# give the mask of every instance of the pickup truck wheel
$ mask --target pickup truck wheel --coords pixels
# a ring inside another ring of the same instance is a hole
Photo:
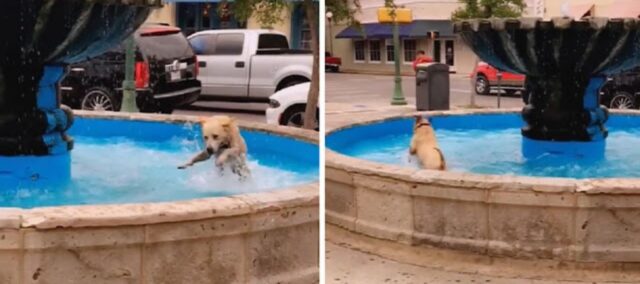
[[[88,90],[82,100],[81,105],[81,109],[86,110],[109,111],[119,111],[119,103],[116,98],[112,91],[102,87],[97,87]]]
[[[281,125],[297,127],[304,127],[304,121],[305,111],[306,105],[294,105],[285,110],[280,119],[280,123]]]
[[[632,95],[630,93],[622,91],[620,91],[616,93],[615,94],[611,100],[610,105],[609,107],[613,109],[630,109],[634,108],[634,99]]]
[[[474,87],[476,94],[481,95],[489,95],[490,91],[490,85],[488,79],[483,75],[477,75]]]

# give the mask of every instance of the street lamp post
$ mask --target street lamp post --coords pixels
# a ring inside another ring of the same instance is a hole
[[[400,49],[399,24],[408,24],[412,22],[411,10],[401,7],[399,8],[394,6],[392,7],[384,7],[378,9],[378,21],[381,23],[387,23],[392,24],[395,68],[394,90],[391,102],[391,105],[407,105],[402,89],[402,80],[400,74]]]
[[[126,112],[138,112],[136,101],[135,71],[135,43],[132,34],[125,42],[125,79],[122,84],[123,90],[123,94],[121,107],[121,111]]]
[[[399,31],[399,25],[394,15],[393,28],[393,34],[394,56],[395,73],[394,84],[394,91],[393,96],[391,101],[391,105],[407,105],[402,89],[402,80],[400,74],[400,51],[399,44],[400,46]]]
[[[333,54],[333,44],[332,25],[332,19],[333,15],[331,11],[330,11],[326,13],[327,23],[328,23],[329,39],[329,50],[332,56]]]

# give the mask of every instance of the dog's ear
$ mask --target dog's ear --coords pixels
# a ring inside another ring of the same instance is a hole
[[[232,125],[233,123],[233,119],[227,116],[220,116],[219,119],[220,124],[224,127],[228,127]]]
[[[415,124],[418,124],[424,121],[424,118],[420,115],[416,115],[415,118]]]

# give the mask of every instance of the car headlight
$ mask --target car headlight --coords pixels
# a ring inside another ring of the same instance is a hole
[[[272,108],[276,108],[280,107],[280,103],[276,100],[272,99],[270,99],[269,103],[269,107]]]

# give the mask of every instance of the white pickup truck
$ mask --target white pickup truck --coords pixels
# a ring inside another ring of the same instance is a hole
[[[213,97],[228,97],[251,100],[268,100],[269,96],[281,89],[301,83],[310,81],[312,70],[312,56],[309,51],[290,50],[286,36],[278,32],[267,30],[211,30],[196,33],[187,37],[197,55],[199,63],[199,74],[198,78],[202,84],[202,90],[200,98]]]

